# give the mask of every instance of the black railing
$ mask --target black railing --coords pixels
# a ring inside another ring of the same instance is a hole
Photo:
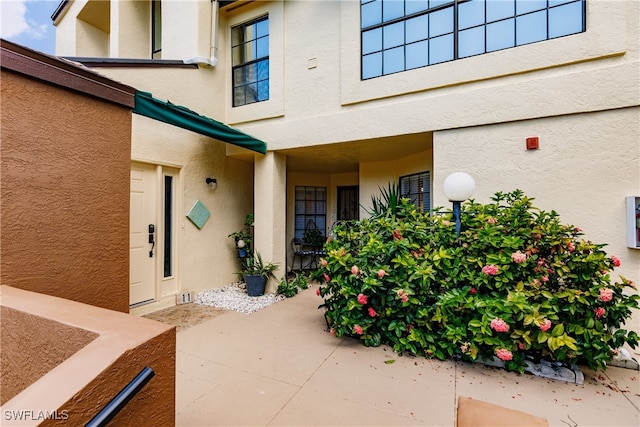
[[[151,379],[155,374],[151,368],[145,367],[139,374],[116,395],[98,414],[85,425],[85,427],[103,427],[117,415],[120,411]]]

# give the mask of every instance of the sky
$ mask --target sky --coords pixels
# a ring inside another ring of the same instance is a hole
[[[55,54],[55,28],[51,19],[51,16],[59,4],[61,0],[0,0],[0,14],[1,18],[0,29],[0,34],[1,38],[49,54]]]

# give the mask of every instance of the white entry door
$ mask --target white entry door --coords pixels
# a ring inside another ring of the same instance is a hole
[[[130,206],[130,306],[154,301],[156,297],[156,278],[158,253],[157,192],[157,175],[155,166],[143,164],[133,163],[131,169]]]

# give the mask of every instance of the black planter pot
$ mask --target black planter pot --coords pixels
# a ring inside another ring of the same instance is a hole
[[[243,276],[246,286],[248,296],[259,296],[264,295],[267,279],[266,277],[258,275],[245,275]]]

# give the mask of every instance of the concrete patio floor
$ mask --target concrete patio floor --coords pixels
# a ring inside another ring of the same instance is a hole
[[[236,312],[229,312],[177,333],[176,422],[181,426],[455,426],[456,404],[458,396],[466,396],[546,418],[550,426],[640,426],[640,373],[633,370],[611,367],[605,372],[596,373],[583,366],[584,386],[523,374],[512,373],[478,364],[452,361],[443,361],[396,355],[389,347],[367,348],[350,338],[335,338],[327,332],[322,310],[316,309],[322,301],[315,293],[315,285],[296,296],[249,315]]]

